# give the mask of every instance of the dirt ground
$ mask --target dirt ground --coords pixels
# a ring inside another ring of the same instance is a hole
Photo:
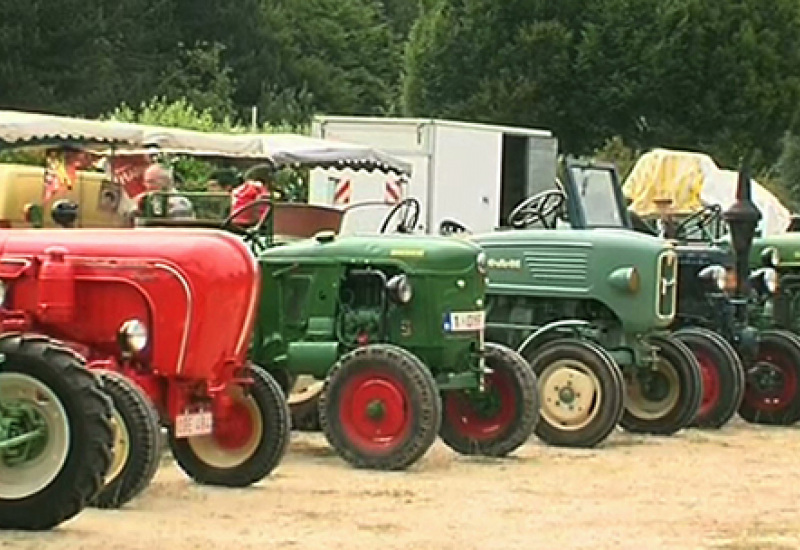
[[[604,446],[590,451],[548,448],[533,439],[511,459],[491,460],[460,457],[438,442],[421,463],[405,473],[387,473],[353,470],[332,453],[320,434],[295,434],[288,456],[273,476],[252,488],[241,490],[201,487],[190,482],[167,456],[151,488],[122,511],[89,510],[52,532],[40,534],[0,532],[0,549],[171,549],[370,549],[477,549],[481,550],[611,548],[644,550],[706,548],[748,550],[800,549],[800,432],[796,429],[755,427],[737,421],[720,432],[687,431],[670,438],[641,437],[616,432]]]

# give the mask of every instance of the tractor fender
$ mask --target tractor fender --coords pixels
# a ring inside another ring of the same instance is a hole
[[[562,335],[566,334],[571,336],[580,337],[590,329],[590,322],[583,320],[571,319],[573,320],[561,320],[552,322],[537,329],[524,340],[518,347],[516,351],[524,357],[528,357],[526,353],[535,349],[558,334]]]

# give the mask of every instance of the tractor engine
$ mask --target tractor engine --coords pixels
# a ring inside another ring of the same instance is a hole
[[[367,269],[351,269],[346,272],[341,284],[338,303],[336,325],[337,337],[340,343],[349,347],[354,347],[384,341],[386,336],[387,286],[387,277],[382,271]]]

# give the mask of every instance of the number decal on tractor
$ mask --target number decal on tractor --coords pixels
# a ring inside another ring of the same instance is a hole
[[[213,414],[209,411],[199,411],[197,412],[187,412],[177,416],[175,426],[176,437],[179,438],[207,435],[211,434],[213,430]]]

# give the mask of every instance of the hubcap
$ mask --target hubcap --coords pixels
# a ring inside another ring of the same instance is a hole
[[[128,460],[130,453],[130,435],[124,420],[115,407],[112,417],[112,427],[114,435],[114,443],[112,451],[112,462],[105,480],[106,485],[110,484],[120,475]]]
[[[639,419],[652,420],[662,418],[674,409],[679,400],[680,392],[680,382],[676,370],[667,360],[662,357],[656,363],[653,370],[642,373],[638,372],[627,378],[627,386],[628,392],[627,407],[630,413]]]
[[[12,500],[26,498],[46,488],[58,475],[65,464],[70,446],[70,425],[65,409],[53,391],[38,379],[18,373],[0,373],[0,420],[5,426],[8,441],[19,437],[30,436],[24,441],[19,438],[20,444],[0,449],[0,499]]]
[[[197,458],[209,466],[220,469],[231,469],[241,465],[253,456],[264,436],[264,429],[262,415],[258,404],[252,396],[246,394],[241,386],[233,386],[228,390],[235,401],[229,412],[229,417],[225,419],[214,418],[214,429],[211,435],[188,437],[188,443]]]
[[[445,412],[448,423],[460,434],[473,440],[486,441],[504,434],[513,423],[519,408],[516,387],[513,376],[505,370],[493,367],[493,372],[486,376],[486,386],[484,391],[470,390],[456,390],[445,392]]]
[[[759,354],[758,360],[748,373],[748,387],[745,395],[745,399],[749,405],[758,410],[767,411],[775,411],[786,407],[792,400],[797,393],[798,383],[791,365],[785,365],[787,359],[779,353],[775,353],[767,349]]]
[[[695,354],[701,369],[701,373],[703,389],[703,393],[699,415],[702,419],[713,411],[719,401],[721,393],[720,384],[719,372],[713,360],[705,353],[700,352]]]
[[[592,422],[599,412],[602,399],[601,385],[596,376],[588,366],[579,361],[571,359],[563,359],[557,361],[545,368],[539,378],[539,389],[542,415],[550,425],[565,430],[580,430]]]
[[[339,412],[345,434],[355,444],[367,451],[385,451],[393,448],[404,440],[411,427],[413,415],[407,393],[403,383],[392,375],[383,371],[370,369],[355,375],[345,383],[341,396]]]

